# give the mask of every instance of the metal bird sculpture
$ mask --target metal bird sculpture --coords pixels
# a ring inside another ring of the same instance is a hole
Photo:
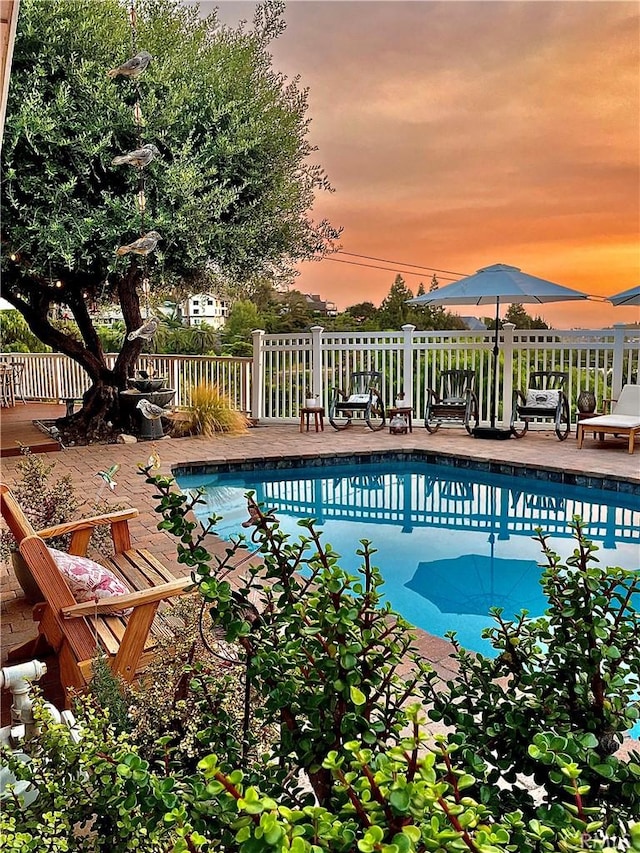
[[[120,468],[120,465],[116,463],[105,470],[97,472],[97,476],[101,477],[104,483],[113,491],[117,484],[114,478],[116,474]]]
[[[112,79],[118,76],[122,76],[131,78],[136,77],[146,69],[153,57],[145,50],[139,52],[134,56],[119,66],[107,72],[107,76]]]
[[[142,169],[150,163],[160,152],[154,144],[145,144],[145,145],[126,154],[114,157],[112,161],[112,165],[130,165]]]
[[[172,412],[145,399],[141,399],[137,404],[136,408],[139,409],[144,417],[150,420],[156,420],[164,416],[169,416]]]
[[[120,467],[120,465],[116,463],[106,470],[97,472],[97,476],[101,478],[102,481],[96,495],[95,500],[96,504],[99,501],[106,486],[108,486],[111,491],[114,491],[117,484],[114,478]]]
[[[116,254],[119,256],[125,255],[129,253],[133,253],[145,256],[149,254],[155,249],[158,242],[162,237],[158,232],[153,230],[148,232],[142,237],[130,244],[121,246],[117,249]]]
[[[159,322],[157,318],[151,317],[144,322],[139,328],[130,332],[127,336],[127,340],[131,341],[141,337],[144,340],[150,340],[156,332],[159,326]]]

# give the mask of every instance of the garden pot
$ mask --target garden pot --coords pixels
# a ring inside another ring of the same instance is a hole
[[[28,602],[34,604],[45,600],[43,595],[25,560],[19,551],[11,551],[11,557],[14,573],[23,591]]]
[[[305,401],[305,407],[308,408],[319,408],[320,406],[319,398],[307,398]]]

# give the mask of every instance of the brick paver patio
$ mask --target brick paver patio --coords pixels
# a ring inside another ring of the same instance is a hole
[[[414,427],[414,434],[392,435],[386,429],[376,434],[360,426],[338,433],[327,424],[324,432],[299,433],[298,422],[282,425],[261,425],[242,436],[220,436],[213,439],[163,439],[154,443],[162,462],[162,472],[169,474],[173,466],[187,462],[207,462],[325,456],[418,448],[441,454],[449,454],[502,463],[521,464],[568,472],[594,474],[640,484],[640,454],[628,455],[626,441],[608,438],[604,445],[588,440],[582,450],[578,450],[574,436],[560,443],[552,432],[531,433],[523,439],[496,442],[472,439],[462,430],[444,430],[430,436],[422,427]],[[178,575],[184,574],[176,563],[174,539],[156,528],[158,517],[153,511],[150,488],[136,471],[139,462],[145,463],[153,446],[149,442],[132,445],[104,445],[72,448],[49,457],[56,463],[54,475],[70,474],[79,494],[86,496],[89,505],[94,499],[101,482],[96,473],[118,462],[121,467],[116,477],[117,487],[110,499],[139,509],[140,517],[132,522],[132,534],[138,547],[146,547]],[[25,600],[10,568],[1,567],[2,662],[9,648],[35,635],[35,626],[31,619],[31,608]],[[419,631],[419,646],[425,657],[444,674],[450,667],[450,645],[444,640]],[[12,485],[18,459],[9,458],[1,461],[2,481]]]

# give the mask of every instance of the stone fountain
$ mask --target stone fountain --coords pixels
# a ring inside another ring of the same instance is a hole
[[[138,371],[133,378],[128,380],[129,388],[119,394],[121,404],[128,417],[133,433],[142,440],[158,439],[164,436],[162,418],[150,419],[144,416],[137,406],[141,400],[146,400],[155,405],[164,408],[172,401],[175,395],[175,389],[164,387],[167,380],[163,377],[150,377],[146,371]]]

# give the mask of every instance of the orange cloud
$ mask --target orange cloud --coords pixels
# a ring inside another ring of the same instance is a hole
[[[347,251],[469,273],[488,263],[510,263],[541,276],[602,296],[640,282],[640,77],[640,16],[633,2],[394,2],[292,2],[286,7],[287,32],[273,45],[274,66],[292,78],[298,73],[310,91],[311,140],[319,149],[315,156],[327,170],[337,193],[318,198],[313,215],[344,227],[342,245]],[[295,286],[336,301],[341,308],[366,298],[379,303],[389,289],[395,273],[327,261],[302,264]],[[637,320],[639,311],[597,304],[545,306],[544,315],[557,327],[563,322],[592,326]],[[252,16],[252,3],[221,3],[221,16],[229,23]],[[415,290],[421,278],[406,276],[407,283]]]

